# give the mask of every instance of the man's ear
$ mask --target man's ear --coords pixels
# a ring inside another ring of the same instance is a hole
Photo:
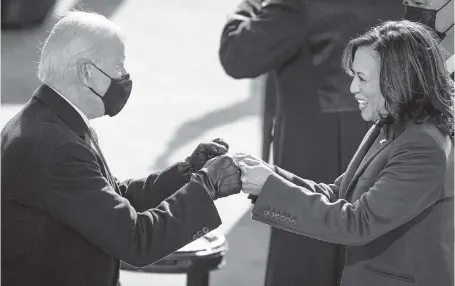
[[[85,86],[89,87],[91,86],[92,66],[88,60],[84,59],[80,59],[77,61],[77,65],[78,75],[81,81]]]

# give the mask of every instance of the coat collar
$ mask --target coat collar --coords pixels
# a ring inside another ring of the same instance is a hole
[[[356,166],[352,165],[348,166],[348,170],[346,170],[346,174],[351,173],[355,173],[350,180],[348,177],[348,181],[341,185],[347,187],[340,192],[345,199],[353,187],[358,178],[363,172],[373,159],[377,155],[389,144],[402,133],[407,125],[411,121],[407,120],[392,120],[388,119],[378,123],[381,127],[380,133],[375,141],[380,143],[378,144],[373,144],[367,152],[363,158],[355,158],[360,154],[359,150],[364,147],[364,144],[372,133],[372,129],[367,134],[362,142],[359,147],[357,152],[352,161],[355,162],[361,162]],[[357,168],[354,170],[350,168]]]
[[[79,136],[85,139],[90,133],[89,129],[87,125],[79,113],[63,98],[58,94],[51,88],[45,84],[43,84],[34,92],[34,97],[46,105],[72,130]]]
[[[400,119],[392,121],[386,122],[383,127],[383,130],[381,130],[381,135],[384,134],[385,139],[390,140],[392,140],[399,136],[403,131],[410,121],[411,120],[401,119]]]

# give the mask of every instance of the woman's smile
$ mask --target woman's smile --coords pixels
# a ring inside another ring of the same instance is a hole
[[[368,101],[366,100],[361,99],[357,99],[357,100],[359,104],[359,108],[361,111],[367,107],[368,103]]]

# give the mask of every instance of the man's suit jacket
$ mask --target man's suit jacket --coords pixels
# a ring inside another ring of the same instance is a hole
[[[453,145],[448,136],[445,136],[428,120],[421,124],[398,122],[383,128],[369,149],[364,147],[371,138],[374,127],[367,134],[345,173],[330,185],[303,179],[277,167],[277,174],[272,174],[267,180],[253,210],[253,218],[257,220],[287,231],[328,242],[346,245],[345,265],[342,280],[342,285],[350,286],[453,285],[453,248],[454,244],[453,197]]]
[[[179,173],[177,164],[143,179],[120,182],[111,177],[103,159],[91,146],[89,129],[79,114],[60,96],[44,84],[36,92],[33,97],[18,114],[7,123],[1,134],[1,186],[2,236],[1,245],[2,285],[66,285],[85,285],[110,286],[117,285],[119,273],[119,259],[134,266],[144,266],[157,261],[219,226],[221,222],[212,199],[204,189]]]

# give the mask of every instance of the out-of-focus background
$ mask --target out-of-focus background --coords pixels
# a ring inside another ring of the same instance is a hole
[[[131,97],[125,108],[118,116],[93,120],[93,126],[97,131],[104,154],[114,174],[120,179],[142,176],[165,167],[189,155],[200,141],[221,137],[229,143],[232,152],[245,152],[260,156],[261,150],[261,97],[255,95],[248,80],[236,81],[226,76],[218,60],[219,37],[228,12],[232,11],[239,1],[179,0],[153,1],[146,0],[58,0],[52,12],[41,25],[24,29],[1,29],[1,104],[0,121],[1,127],[30,99],[39,82],[35,74],[41,46],[53,25],[64,12],[73,9],[97,12],[109,18],[123,29],[125,35],[126,53],[126,68],[131,74],[134,83]],[[226,264],[219,270],[210,273],[210,285],[263,285],[269,235],[269,227],[250,220],[251,203],[243,194],[218,200],[216,204],[222,216],[223,224],[217,231],[226,235],[229,247],[226,257]],[[122,286],[149,286],[158,285],[181,286],[186,284],[186,276],[182,274],[151,274],[126,271],[122,270],[120,276]],[[129,135],[117,137],[119,133]]]

